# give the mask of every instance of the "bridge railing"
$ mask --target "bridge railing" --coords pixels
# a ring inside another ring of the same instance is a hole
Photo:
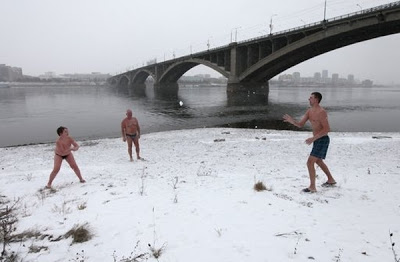
[[[274,33],[273,35],[282,35],[286,34],[290,32],[296,31],[313,27],[318,26],[319,26],[324,23],[326,24],[330,22],[332,22],[351,17],[381,10],[385,10],[393,7],[397,7],[400,6],[400,1],[396,1],[398,2],[394,2],[387,4],[382,5],[367,9],[335,17],[328,19],[324,21],[324,20],[293,28],[288,29]],[[253,38],[249,39],[238,42],[238,44],[241,44],[264,38],[270,36],[268,35],[262,35],[264,36],[260,36]]]

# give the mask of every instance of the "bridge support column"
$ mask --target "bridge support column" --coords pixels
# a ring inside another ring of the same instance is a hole
[[[264,83],[256,83],[228,83],[227,87],[227,91],[228,105],[242,106],[261,105],[268,105],[269,90],[269,86],[268,82]]]
[[[165,97],[177,97],[179,88],[179,86],[177,82],[173,83],[155,83],[154,86],[154,92],[156,96]]]
[[[144,96],[146,94],[145,90],[146,88],[146,84],[144,83],[140,84],[131,84],[129,87],[129,89],[133,91],[133,94]]]

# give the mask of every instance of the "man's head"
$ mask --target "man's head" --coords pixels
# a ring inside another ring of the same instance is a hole
[[[318,101],[316,102],[320,103],[322,99],[322,94],[318,92],[314,92],[310,94],[313,96],[314,96],[314,98]]]
[[[66,129],[68,128],[61,126],[58,128],[57,129],[57,133],[60,137],[61,135],[64,131],[64,130],[68,130]]]
[[[127,117],[130,118],[132,117],[132,110],[128,109],[126,112]]]

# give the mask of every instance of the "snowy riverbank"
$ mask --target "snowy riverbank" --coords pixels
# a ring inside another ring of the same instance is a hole
[[[331,144],[326,161],[338,183],[335,188],[321,188],[326,176],[317,168],[318,193],[310,194],[300,192],[309,182],[305,163],[311,148],[303,142],[311,133],[286,131],[215,128],[164,132],[143,135],[140,141],[143,161],[129,162],[126,145],[121,139],[107,139],[79,142],[81,148],[73,154],[87,183],[81,185],[65,161],[53,184],[55,191],[43,190],[53,165],[53,144],[35,145],[0,149],[0,200],[10,205],[17,200],[17,234],[27,230],[36,230],[43,236],[12,244],[6,248],[17,252],[24,261],[81,261],[121,261],[123,257],[145,254],[152,261],[156,261],[149,253],[148,243],[157,249],[163,247],[158,261],[393,261],[389,230],[393,233],[393,241],[400,244],[400,198],[398,191],[400,184],[400,133],[331,133]],[[71,245],[72,238],[60,238],[76,225],[86,225],[94,235],[89,241]],[[261,180],[269,190],[256,192],[252,186]],[[36,253],[33,247],[43,247]],[[400,255],[400,247],[395,248]]]

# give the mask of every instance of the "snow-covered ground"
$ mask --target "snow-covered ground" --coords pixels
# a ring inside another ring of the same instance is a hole
[[[324,188],[320,186],[326,179],[321,170],[317,169],[318,192],[313,194],[300,192],[309,184],[306,161],[312,147],[303,142],[311,133],[305,132],[215,128],[162,132],[143,135],[140,141],[143,161],[129,162],[126,144],[120,139],[107,139],[78,142],[82,147],[73,154],[87,183],[81,184],[65,161],[53,184],[55,191],[43,189],[53,166],[54,144],[35,145],[0,149],[0,191],[2,207],[16,203],[18,220],[14,234],[29,231],[40,232],[40,236],[8,245],[7,250],[13,250],[25,261],[123,261],[141,254],[150,261],[157,261],[151,254],[148,244],[161,251],[158,261],[197,262],[214,261],[395,261],[389,232],[393,233],[392,241],[400,243],[400,133],[330,133],[331,141],[326,162],[338,184],[333,188]],[[72,237],[63,237],[71,228],[84,225],[94,235],[88,242],[72,244]],[[258,193],[253,187],[259,180],[269,189]],[[393,249],[400,255],[400,244]]]

